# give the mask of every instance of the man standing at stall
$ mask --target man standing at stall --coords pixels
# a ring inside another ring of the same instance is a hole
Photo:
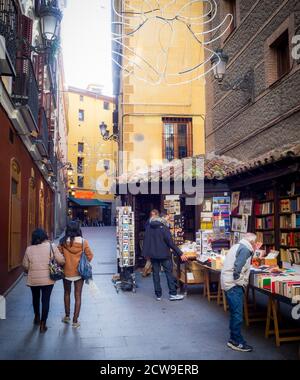
[[[187,257],[182,252],[175,244],[172,238],[168,222],[165,218],[157,217],[151,218],[149,227],[146,229],[143,247],[143,256],[151,259],[153,275],[153,280],[156,298],[160,302],[162,295],[162,290],[160,282],[160,270],[162,265],[167,279],[169,290],[169,300],[171,301],[182,300],[185,296],[177,294],[177,287],[176,280],[173,275],[173,267],[172,263],[171,250],[180,257],[182,261],[187,261]]]
[[[243,320],[243,307],[244,293],[249,281],[252,255],[258,247],[256,234],[247,233],[243,239],[232,247],[227,254],[221,274],[221,284],[222,288],[225,292],[229,306],[230,316],[230,338],[227,344],[227,346],[234,350],[244,352],[250,352],[254,349],[247,344],[242,336],[241,331]]]

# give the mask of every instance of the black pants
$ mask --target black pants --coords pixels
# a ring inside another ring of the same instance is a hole
[[[40,317],[40,300],[42,303],[42,311],[41,320],[42,322],[46,322],[48,317],[50,301],[51,294],[53,289],[53,285],[48,285],[46,286],[31,286],[33,305],[34,312],[36,317]]]
[[[160,272],[161,266],[163,267],[167,280],[170,295],[176,295],[177,293],[177,287],[176,280],[173,275],[172,271],[173,267],[172,260],[168,258],[169,259],[151,259],[152,266],[153,270],[153,281],[154,285],[155,293],[157,297],[161,297],[162,295],[162,290],[160,282]]]

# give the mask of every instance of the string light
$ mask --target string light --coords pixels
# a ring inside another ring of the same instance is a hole
[[[224,36],[230,28],[233,21],[233,15],[228,14],[213,28],[206,27],[208,23],[213,23],[217,15],[218,6],[215,0],[191,0],[180,6],[176,0],[158,1],[141,0],[139,5],[134,6],[131,2],[125,3],[125,9],[117,10],[116,0],[112,0],[112,7],[115,15],[113,25],[116,30],[112,35],[114,45],[112,61],[122,70],[123,77],[134,76],[138,79],[152,85],[165,84],[171,86],[181,85],[190,83],[205,76],[215,68],[220,62],[219,56],[214,66],[208,64],[216,54],[209,46]],[[151,22],[152,39],[157,32],[158,41],[155,45],[156,51],[147,52],[150,58],[146,56],[145,51],[141,45],[143,33],[147,33],[147,29]],[[199,6],[199,10],[205,8],[205,12],[196,16],[192,14],[192,6]],[[182,49],[182,43],[176,44],[177,37],[183,38],[183,33],[186,33],[184,53]],[[192,46],[193,42],[198,48],[199,59],[195,60],[195,50]],[[181,62],[181,67],[174,70],[174,62]],[[172,56],[177,45],[176,59]],[[208,59],[201,58],[206,51]]]

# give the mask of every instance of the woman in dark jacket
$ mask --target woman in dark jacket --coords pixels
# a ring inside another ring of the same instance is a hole
[[[159,302],[161,300],[162,292],[160,281],[160,268],[162,266],[166,275],[169,291],[169,297],[170,301],[181,300],[185,298],[181,295],[177,295],[177,291],[176,280],[172,274],[173,266],[172,264],[171,249],[180,257],[182,261],[186,261],[187,259],[180,249],[176,246],[173,240],[168,226],[168,222],[163,218],[152,218],[150,222],[149,226],[146,230],[143,248],[143,256],[151,259],[153,271],[153,279],[156,298]]]

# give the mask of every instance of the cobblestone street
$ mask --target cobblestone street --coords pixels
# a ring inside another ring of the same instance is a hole
[[[226,347],[228,331],[228,315],[214,303],[209,303],[201,296],[201,289],[195,287],[184,301],[171,303],[168,299],[166,290],[160,303],[153,298],[152,278],[143,279],[139,274],[137,279],[139,287],[136,294],[130,292],[117,294],[111,282],[111,276],[116,270],[115,229],[110,227],[84,229],[84,236],[88,239],[95,254],[94,263],[94,279],[100,293],[95,295],[86,285],[84,289],[81,317],[81,327],[77,330],[68,325],[62,324],[61,319],[64,313],[63,306],[63,290],[61,282],[57,283],[53,293],[48,323],[49,331],[43,335],[32,325],[33,315],[30,290],[25,286],[24,277],[7,297],[7,320],[0,321],[0,359],[149,359],[269,359],[276,360],[297,358],[298,344],[286,344],[277,349],[273,339],[265,340],[263,332],[263,325],[245,330],[245,336],[254,347],[254,353],[236,353]]]

